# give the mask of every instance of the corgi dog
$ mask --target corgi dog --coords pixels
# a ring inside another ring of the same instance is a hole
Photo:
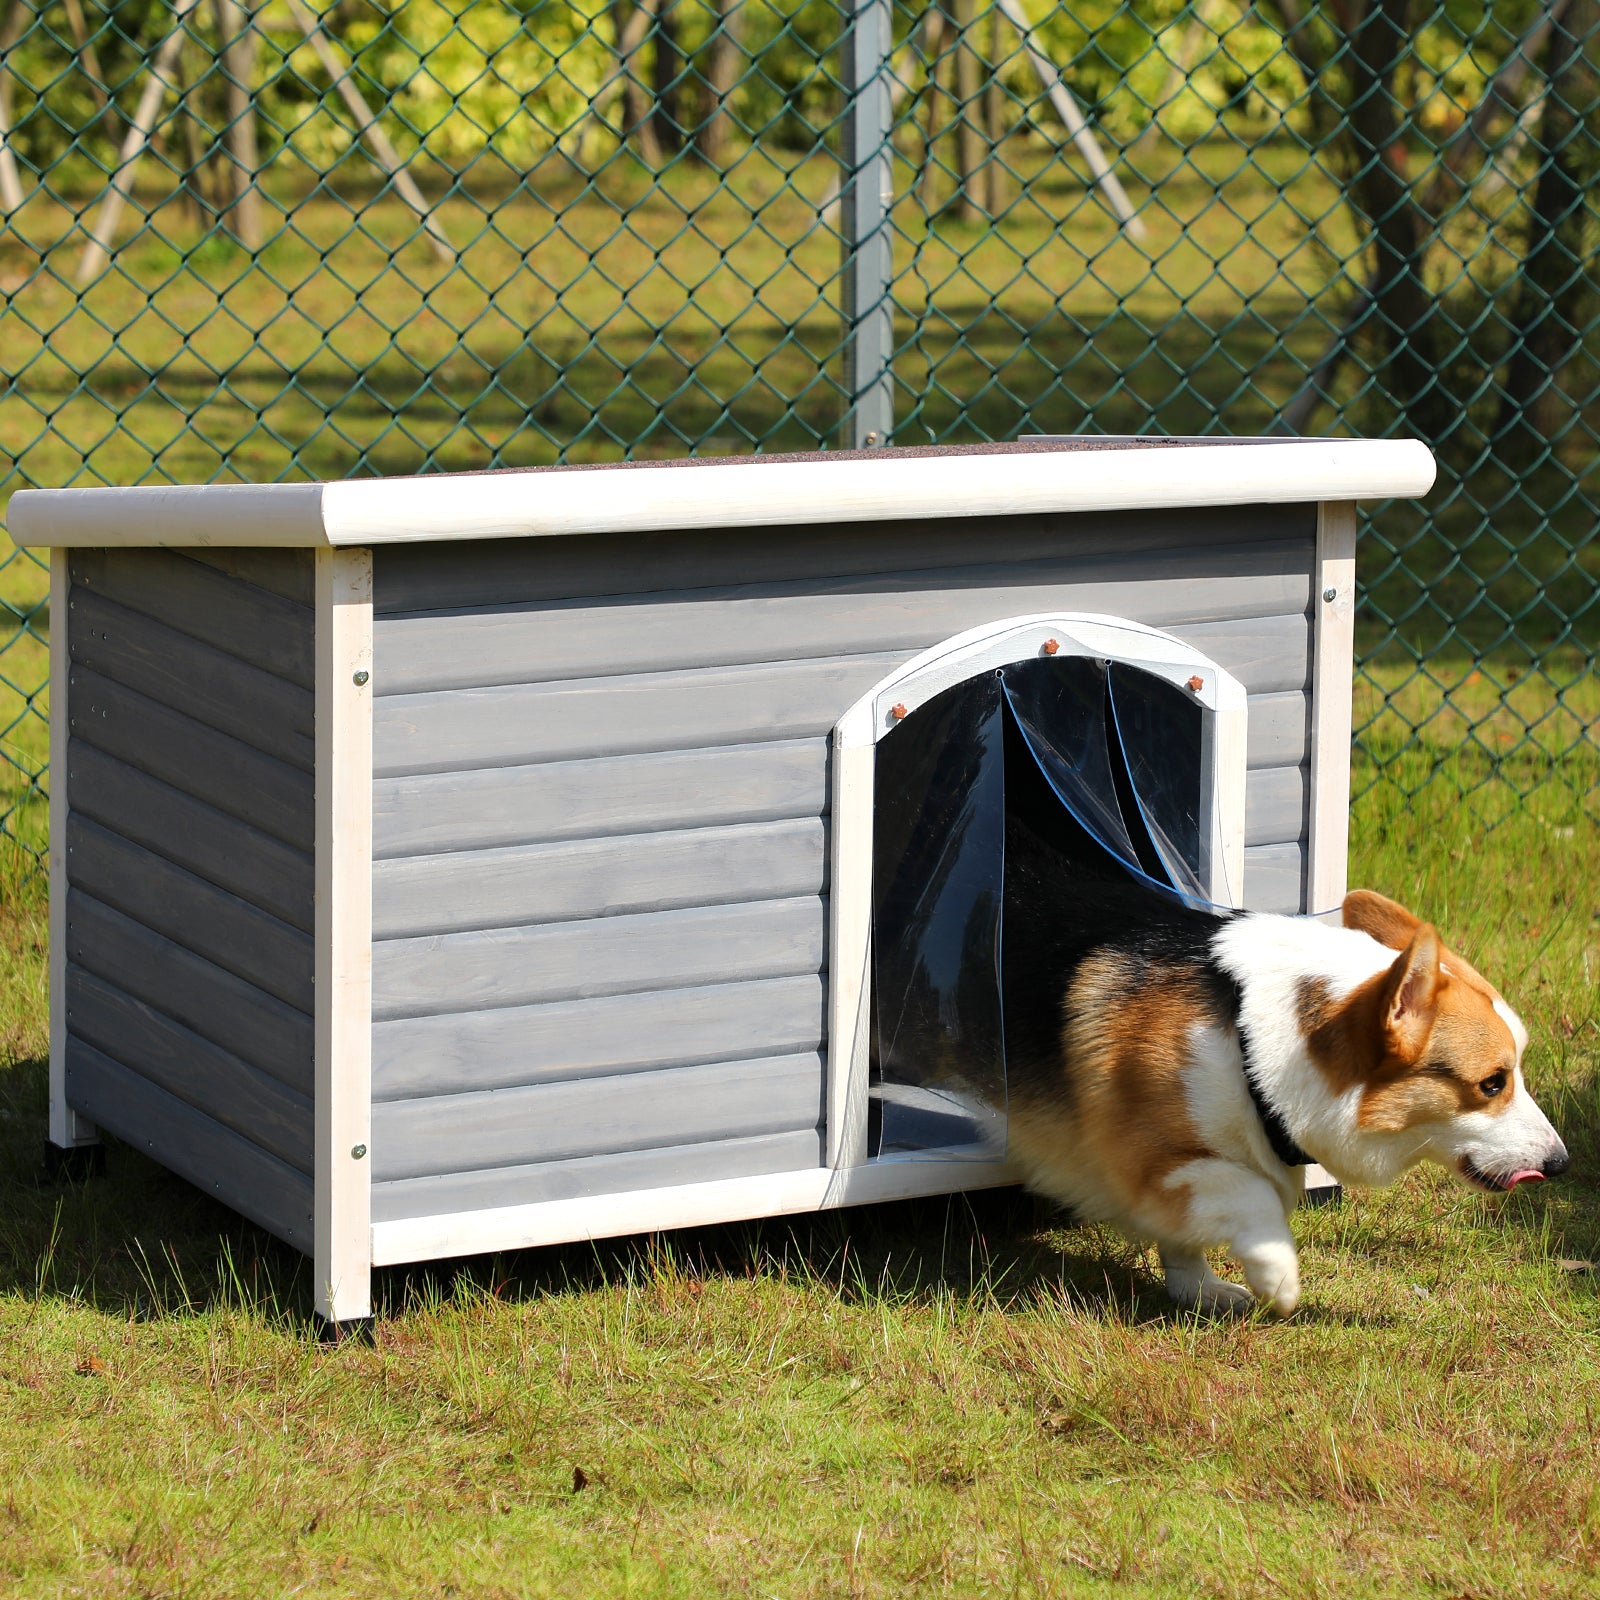
[[[1295,1310],[1302,1291],[1290,1215],[1304,1191],[1304,1162],[1317,1161],[1342,1185],[1388,1185],[1421,1161],[1435,1161],[1478,1190],[1502,1191],[1563,1172],[1570,1162],[1563,1142],[1527,1090],[1521,1066],[1529,1035],[1518,1015],[1472,965],[1442,944],[1434,928],[1376,892],[1352,892],[1343,902],[1341,927],[1311,918],[1198,910],[1155,893],[1113,867],[1071,860],[1016,820],[1006,837],[1008,888],[1004,925],[1007,1153],[1032,1187],[1077,1213],[1158,1245],[1170,1298],[1211,1313],[1262,1305],[1285,1317]],[[1241,1264],[1248,1288],[1224,1281],[1211,1270],[1204,1252],[1221,1244]]]

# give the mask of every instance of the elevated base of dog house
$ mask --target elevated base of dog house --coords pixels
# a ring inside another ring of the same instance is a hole
[[[106,1150],[100,1143],[63,1147],[47,1139],[43,1146],[43,1182],[48,1186],[81,1184],[103,1175],[106,1169]]]

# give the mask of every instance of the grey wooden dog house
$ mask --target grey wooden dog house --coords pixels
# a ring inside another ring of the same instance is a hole
[[[1435,470],[1414,442],[1071,440],[982,447],[662,463],[316,484],[26,491],[10,502],[13,539],[52,552],[51,1141],[66,1149],[114,1133],[314,1257],[319,1311],[337,1321],[367,1314],[372,1266],[922,1194],[1008,1180],[1000,1160],[873,1158],[864,1140],[873,740],[951,674],[1053,648],[1133,653],[1176,682],[1199,681],[1214,723],[1207,825],[1233,901],[1290,913],[1337,906],[1345,884],[1356,499],[1422,494]]]

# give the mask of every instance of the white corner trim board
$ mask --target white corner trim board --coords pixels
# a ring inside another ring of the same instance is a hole
[[[1432,453],[1418,440],[1271,440],[1243,448],[1181,443],[1137,449],[1047,449],[926,455],[889,449],[866,457],[728,461],[354,480],[336,483],[22,490],[11,499],[8,515],[11,537],[21,546],[366,546],[411,542],[771,526],[970,515],[989,516],[1343,500],[1422,495],[1434,484]]]
[[[1326,502],[1319,506],[1312,591],[1313,649],[1306,910],[1337,923],[1347,884],[1353,669],[1357,527],[1353,505]]]
[[[372,948],[371,943],[373,668],[372,554],[362,550],[317,552],[315,580],[316,786],[315,794],[314,1257],[316,1310],[330,1324],[363,1318],[370,1314]]]

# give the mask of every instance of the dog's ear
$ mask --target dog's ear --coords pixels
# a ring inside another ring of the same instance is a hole
[[[1387,947],[1398,951],[1406,949],[1422,923],[1417,917],[1396,902],[1372,890],[1355,890],[1346,895],[1342,904],[1342,919],[1344,927],[1365,933]]]
[[[1383,1026],[1388,1053],[1409,1064],[1420,1058],[1435,1019],[1442,980],[1440,970],[1440,946],[1434,927],[1422,923],[1388,972],[1384,986]]]
[[[1367,933],[1385,947],[1398,951],[1406,949],[1422,923],[1417,917],[1397,903],[1371,890],[1359,890],[1348,893],[1341,908],[1344,927]],[[1498,991],[1458,950],[1440,945],[1441,957],[1450,974],[1464,978],[1480,987],[1492,997],[1498,997]]]

